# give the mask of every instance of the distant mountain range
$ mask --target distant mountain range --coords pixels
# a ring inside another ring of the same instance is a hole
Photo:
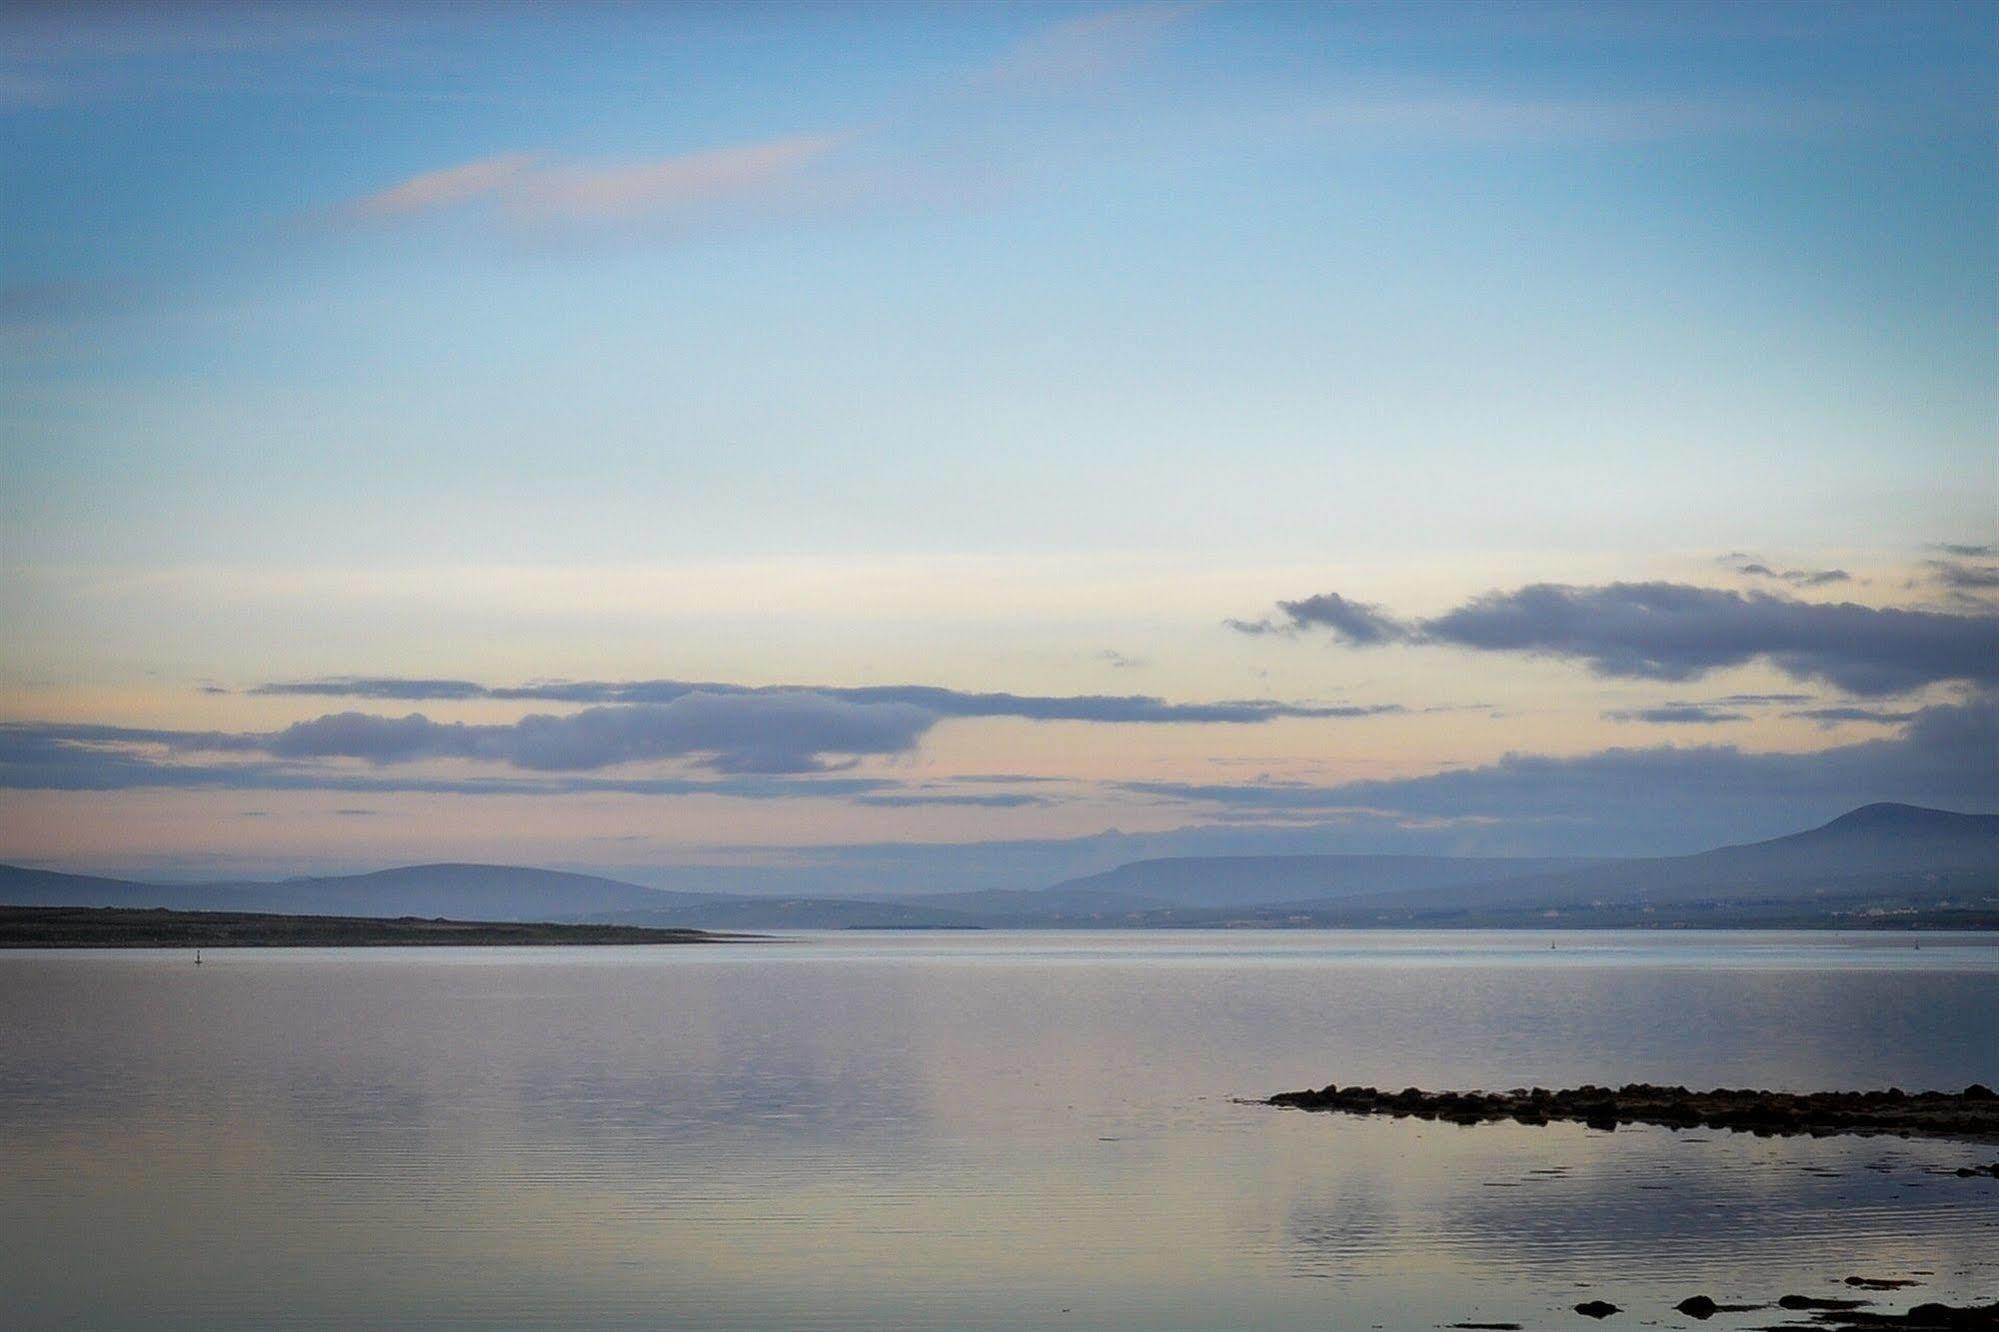
[[[595,876],[518,867],[450,864],[405,867],[358,875],[263,881],[160,885],[0,865],[0,905],[103,906],[495,921],[603,922],[729,929],[1027,927],[1669,925],[1950,925],[1999,929],[1999,817],[1878,803],[1795,835],[1687,856],[1620,860],[1526,859],[1377,855],[1247,856],[1142,860],[1044,888],[872,898],[770,897],[664,891]]]

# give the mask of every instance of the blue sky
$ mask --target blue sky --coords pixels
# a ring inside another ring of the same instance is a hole
[[[15,728],[0,857],[77,865],[344,864],[441,855],[646,866],[838,842],[1001,842],[1268,823],[1272,838],[1658,850],[1676,834],[1571,802],[1422,812],[1325,794],[1536,756],[1578,762],[1615,750],[1783,757],[1920,739],[1919,710],[1989,708],[1990,569],[1998,533],[1993,10],[1967,5],[17,6],[0,19],[0,561],[0,721]],[[504,729],[538,706],[574,730],[582,701],[492,697],[490,690],[552,680],[704,682],[724,691],[671,717],[618,713],[621,789],[441,790],[523,779],[514,732],[454,732],[442,751],[277,753],[246,740],[344,713]],[[1630,627],[1635,584],[1703,589],[1663,667],[1619,674],[1631,644],[1529,635],[1517,651],[1443,633],[1457,609],[1543,583],[1578,589],[1561,609]],[[1251,724],[892,714],[836,694],[860,686],[1269,703],[1295,709]],[[1762,833],[1876,789],[1985,808],[1992,765],[1975,762],[1695,819],[1680,838]],[[1275,609],[1330,591],[1417,629],[1360,647]],[[259,686],[361,676],[476,681],[479,698],[256,693]],[[781,752],[769,789],[661,790]],[[362,821],[342,791],[394,769],[439,789],[383,791]],[[1893,659],[1806,670],[1820,630]],[[696,706],[746,728],[708,750],[684,743]],[[799,744],[799,698],[858,748]],[[1791,602],[1937,619],[1813,619]],[[77,755],[120,759],[81,790]],[[1724,620],[1742,653],[1698,650]]]

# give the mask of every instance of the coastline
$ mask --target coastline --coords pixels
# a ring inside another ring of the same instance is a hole
[[[0,949],[328,947],[377,947],[607,945],[658,946],[768,941],[770,936],[679,928],[661,928],[619,925],[465,921],[411,917],[378,918],[120,908],[0,906]]]

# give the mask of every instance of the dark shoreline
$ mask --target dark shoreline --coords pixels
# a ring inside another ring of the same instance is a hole
[[[1886,1090],[1797,1094],[1749,1089],[1694,1091],[1678,1086],[1628,1084],[1617,1088],[1588,1085],[1572,1089],[1520,1089],[1504,1092],[1427,1092],[1412,1087],[1396,1093],[1360,1086],[1286,1092],[1270,1097],[1266,1104],[1315,1111],[1431,1119],[1467,1125],[1503,1121],[1540,1125],[1557,1121],[1578,1122],[1602,1130],[1630,1124],[1733,1130],[1767,1136],[1856,1134],[1939,1138],[1978,1142],[1999,1142],[1999,1094],[1977,1083],[1960,1092]]]
[[[0,906],[0,949],[51,948],[190,948],[619,945],[654,946],[757,941],[769,936],[677,928],[657,928],[622,925],[460,921],[411,917],[377,918],[117,908]]]

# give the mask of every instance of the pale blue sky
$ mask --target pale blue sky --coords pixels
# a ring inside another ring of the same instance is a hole
[[[1782,595],[1988,618],[1975,572],[1946,582],[1935,545],[1999,542],[1994,8],[1981,5],[578,5],[13,7],[0,23],[0,432],[4,719],[250,730],[310,719],[318,705],[195,692],[333,675],[633,679],[1392,702],[1410,713],[1356,749],[1328,722],[1140,740],[1107,729],[1128,770],[1024,722],[945,722],[898,770],[1034,763],[1081,782],[1202,777],[1216,764],[1325,782],[1622,743],[1674,742],[1617,683],[1541,657],[1479,666],[1437,647],[1348,654],[1233,635],[1221,622],[1328,589],[1420,616],[1528,582],[1757,585],[1715,563],[1731,551],[1856,577]],[[1094,785],[1069,803],[864,830],[937,839],[1090,832],[1135,816]],[[51,843],[0,826],[0,854],[83,857],[117,804],[86,810],[45,794],[80,831]],[[1726,739],[1791,751],[1879,737],[1756,715]],[[1485,731],[1431,729],[1420,712],[1503,699]],[[823,810],[790,830],[746,813],[742,842],[831,836]],[[1922,702],[1984,687],[1939,674]],[[1207,815],[1144,811],[1161,828]]]

